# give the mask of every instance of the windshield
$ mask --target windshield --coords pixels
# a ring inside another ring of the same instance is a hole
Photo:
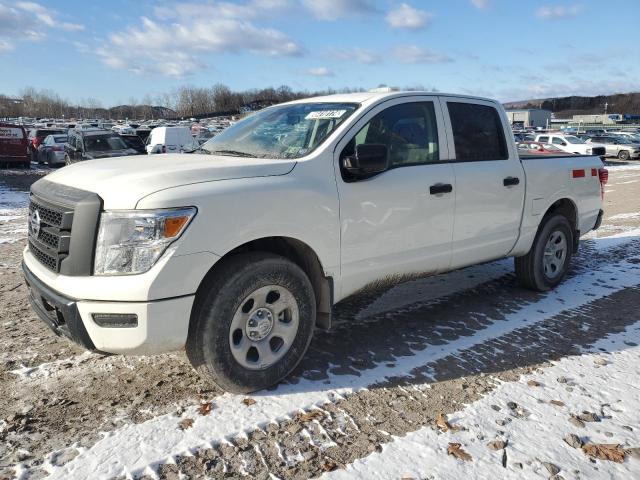
[[[117,136],[104,135],[100,136],[93,136],[85,138],[85,147],[87,151],[103,151],[122,150],[128,148],[121,138]]]
[[[566,136],[565,139],[568,143],[575,144],[582,144],[586,143],[585,141],[577,137],[573,136]]]
[[[57,143],[66,143],[68,139],[68,138],[65,134],[64,136],[60,135],[62,136],[54,136],[54,142]]]
[[[209,140],[199,148],[206,153],[276,159],[299,158],[308,154],[316,148],[343,122],[358,108],[358,104],[344,103],[302,103],[272,107],[251,115]]]

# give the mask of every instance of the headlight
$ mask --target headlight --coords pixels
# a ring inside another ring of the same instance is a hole
[[[191,207],[177,209],[125,211],[108,211],[102,213],[97,241],[94,268],[94,275],[119,275],[144,273],[152,267],[171,243],[178,239],[187,227],[196,212],[196,208]]]

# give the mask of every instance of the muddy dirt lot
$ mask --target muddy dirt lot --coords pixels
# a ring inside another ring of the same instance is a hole
[[[287,382],[276,389],[246,398],[216,391],[196,377],[182,352],[152,357],[105,356],[84,352],[66,339],[54,337],[30,309],[19,263],[26,236],[26,204],[29,185],[48,171],[0,170],[0,393],[0,478],[214,478],[307,478],[341,470],[407,433],[434,426],[437,414],[451,414],[484,397],[504,382],[516,382],[521,375],[547,369],[551,362],[576,355],[608,335],[638,326],[640,315],[640,166],[618,165],[611,168],[605,199],[606,216],[602,228],[583,239],[567,282],[553,292],[538,294],[517,287],[510,260],[503,260],[349,299],[336,307],[337,326],[330,332],[317,332],[306,358]],[[505,472],[538,478],[554,475],[533,452],[503,465]],[[588,478],[592,462],[563,473],[564,478]],[[629,425],[629,443],[638,440],[640,425]],[[603,462],[597,472],[615,477]]]

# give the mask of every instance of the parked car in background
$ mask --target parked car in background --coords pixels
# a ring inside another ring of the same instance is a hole
[[[120,136],[129,148],[136,150],[139,154],[147,154],[145,144],[141,138],[137,135],[127,135],[121,134]]]
[[[567,153],[562,150],[556,146],[552,144],[546,144],[538,142],[529,141],[527,142],[521,142],[517,144],[519,154],[543,155],[546,154],[552,154],[557,155]]]
[[[30,169],[30,155],[28,149],[28,142],[26,130],[22,126],[4,123],[0,123],[0,163],[19,165]]]
[[[124,135],[134,135],[136,132],[134,128],[132,126],[128,125],[114,125],[112,128],[113,131],[119,134]]]
[[[516,142],[528,142],[533,141],[535,140],[535,136],[534,134],[524,133],[514,133],[514,138]]]
[[[47,163],[52,166],[55,165],[63,165],[65,156],[65,145],[68,140],[68,135],[64,134],[53,134],[47,136],[39,146],[38,149],[37,159],[39,164]]]
[[[44,128],[33,128],[29,133],[29,150],[31,158],[31,161],[38,161],[37,154],[39,145],[43,142],[46,137],[52,134],[66,134],[65,129],[59,128],[60,129]]]
[[[606,156],[611,157],[616,157],[621,160],[636,159],[640,158],[640,144],[629,139],[611,135],[606,136],[598,136],[592,137],[586,142],[604,145],[606,152]]]
[[[65,146],[65,152],[64,163],[68,165],[81,161],[94,159],[132,155],[138,155],[137,151],[129,147],[118,133],[96,129],[70,133],[68,142]]]
[[[586,155],[593,155],[604,156],[606,152],[604,145],[596,143],[588,143],[584,140],[574,135],[570,135],[550,133],[539,135],[536,136],[535,141],[544,144],[552,144],[556,146],[560,149],[565,152]]]
[[[201,145],[203,144],[211,138],[212,138],[216,135],[216,131],[202,130],[194,137],[200,146]]]
[[[187,151],[191,151],[198,148],[199,144],[193,137],[189,127],[157,127],[151,131],[147,142],[146,149],[147,153],[151,154],[166,153],[178,153]]]
[[[613,132],[608,132],[608,135],[612,135],[628,139],[635,143],[640,143],[640,133],[628,131],[611,131]]]
[[[142,125],[135,129],[136,133],[141,140],[146,143],[152,129],[153,128],[147,125]]]

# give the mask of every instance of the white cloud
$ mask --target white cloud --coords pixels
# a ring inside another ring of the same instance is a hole
[[[0,39],[0,54],[3,53],[7,52],[13,49],[13,45],[6,41]]]
[[[325,77],[334,76],[334,73],[326,67],[315,67],[317,68],[312,68],[308,70],[307,69],[307,74],[312,76],[321,77]]]
[[[335,20],[341,17],[352,15],[368,14],[377,11],[376,7],[368,0],[303,0],[303,4],[313,13],[315,17],[321,20]]]
[[[425,28],[430,23],[433,18],[433,14],[425,11],[416,9],[405,3],[402,3],[399,7],[389,12],[386,18],[387,21],[392,27],[401,29],[414,30],[419,30]]]
[[[43,5],[33,2],[20,1],[16,3],[16,7],[27,12],[33,13],[40,22],[49,27],[70,31],[75,31],[84,30],[84,26],[80,24],[69,23],[60,21],[56,17],[56,12],[50,8],[44,7]]]
[[[207,56],[212,54],[249,53],[270,56],[296,56],[302,54],[302,47],[278,30],[255,25],[250,19],[264,16],[272,9],[283,5],[282,0],[256,0],[250,4],[240,5],[225,3],[202,5],[198,3],[185,3],[173,5],[171,16],[164,6],[155,10],[156,19],[142,17],[139,25],[110,35],[108,44],[97,51],[105,64],[112,68],[129,70],[138,73],[150,73],[176,77],[181,77],[205,67]]]
[[[446,55],[435,52],[413,45],[403,46],[396,47],[393,51],[393,55],[399,62],[410,64],[417,64],[422,63],[427,64],[446,63],[454,61]]]
[[[329,50],[328,55],[330,58],[341,61],[354,62],[365,64],[373,64],[381,62],[382,56],[380,53],[373,50],[365,49],[355,47],[357,48],[337,49],[333,49]]]
[[[543,6],[539,8],[536,12],[536,17],[543,19],[555,19],[575,16],[581,12],[582,6],[578,4],[574,4],[567,6]]]
[[[487,9],[490,5],[490,0],[470,0],[473,6],[481,10]]]
[[[45,38],[48,30],[55,29],[70,31],[83,30],[83,25],[63,22],[58,19],[58,12],[34,2],[13,2],[7,3],[0,1],[0,54],[10,51],[20,42],[41,40]]]

